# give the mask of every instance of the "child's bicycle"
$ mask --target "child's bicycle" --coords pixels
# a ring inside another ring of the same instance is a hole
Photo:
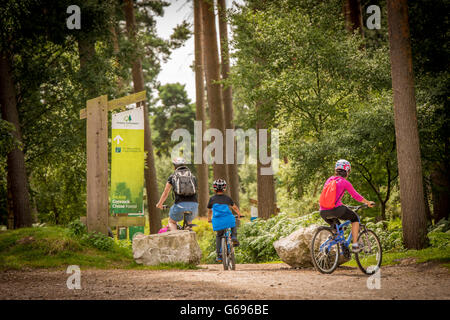
[[[188,223],[186,218],[187,216],[188,215],[193,213],[190,211],[184,211],[183,214],[183,218],[181,226],[177,221],[177,230],[192,230],[192,228],[197,226],[196,224],[192,224]],[[169,207],[170,206],[164,205],[163,206],[163,210],[167,210]]]
[[[225,270],[235,270],[236,265],[235,264],[235,258],[234,249],[231,238],[231,228],[227,228],[223,235],[221,237],[221,247],[222,261],[224,269]]]
[[[330,227],[322,226],[317,229],[312,239],[311,246],[311,251],[312,261],[316,269],[322,273],[330,274],[337,268],[340,255],[344,255],[347,259],[351,258],[350,246],[352,241],[352,234],[351,230],[346,240],[344,231],[352,223],[348,220],[343,223],[335,226],[337,230]],[[362,225],[358,215],[358,221],[360,224],[360,232],[358,236],[358,243],[362,249],[359,253],[355,253],[355,258],[358,266],[361,271],[366,274],[371,275],[378,271],[381,265],[382,259],[382,248],[378,236],[371,230]],[[367,205],[361,205],[359,206],[347,206],[355,212],[362,208],[367,208]]]

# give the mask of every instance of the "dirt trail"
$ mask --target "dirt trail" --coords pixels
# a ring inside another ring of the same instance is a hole
[[[369,290],[366,285],[368,277],[362,274],[357,268],[341,267],[331,275],[322,275],[312,269],[292,269],[284,264],[257,264],[237,265],[237,271],[224,271],[221,265],[201,265],[202,269],[192,270],[152,271],[146,270],[103,270],[89,269],[81,271],[81,290],[69,290],[66,285],[68,275],[62,270],[0,271],[0,299],[195,299],[314,299],[450,299],[450,274],[448,270],[435,264],[410,264],[381,267],[381,288]]]

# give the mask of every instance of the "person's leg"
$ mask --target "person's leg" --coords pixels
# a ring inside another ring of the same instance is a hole
[[[339,224],[339,220],[335,217],[337,216],[336,211],[337,208],[329,210],[324,210],[320,211],[320,214],[326,223],[327,222],[334,231],[336,230],[336,225]]]
[[[177,222],[182,220],[182,214],[178,211],[180,211],[180,206],[179,208],[178,204],[174,204],[170,209],[169,213],[169,217],[168,221],[169,231],[176,231],[177,229]]]
[[[237,238],[237,228],[236,226],[232,228],[231,229],[231,235],[232,243],[234,247],[239,246],[240,244]]]
[[[216,247],[217,259],[215,260],[221,260],[221,239],[224,233],[224,230],[220,230],[216,232]]]
[[[354,222],[352,222],[352,232],[353,244],[355,244],[357,243],[357,239],[359,234],[359,230],[360,226],[358,221]]]
[[[352,251],[355,252],[359,252],[361,249],[357,241],[359,233],[360,227],[359,219],[358,218],[357,214],[347,207],[345,206],[341,206],[340,213],[340,219],[345,220],[350,220],[351,224],[352,234]]]

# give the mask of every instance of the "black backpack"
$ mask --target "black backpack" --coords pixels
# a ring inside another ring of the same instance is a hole
[[[176,169],[172,177],[172,182],[173,190],[176,195],[185,196],[192,196],[196,194],[196,188],[195,177],[187,167],[181,167]]]

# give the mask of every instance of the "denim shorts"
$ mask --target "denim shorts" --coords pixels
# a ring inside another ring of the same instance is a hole
[[[174,204],[170,209],[169,213],[169,217],[173,220],[178,222],[183,220],[183,212],[186,211],[191,211],[192,213],[188,215],[186,219],[189,223],[197,216],[198,212],[198,203],[196,202],[181,202]]]

